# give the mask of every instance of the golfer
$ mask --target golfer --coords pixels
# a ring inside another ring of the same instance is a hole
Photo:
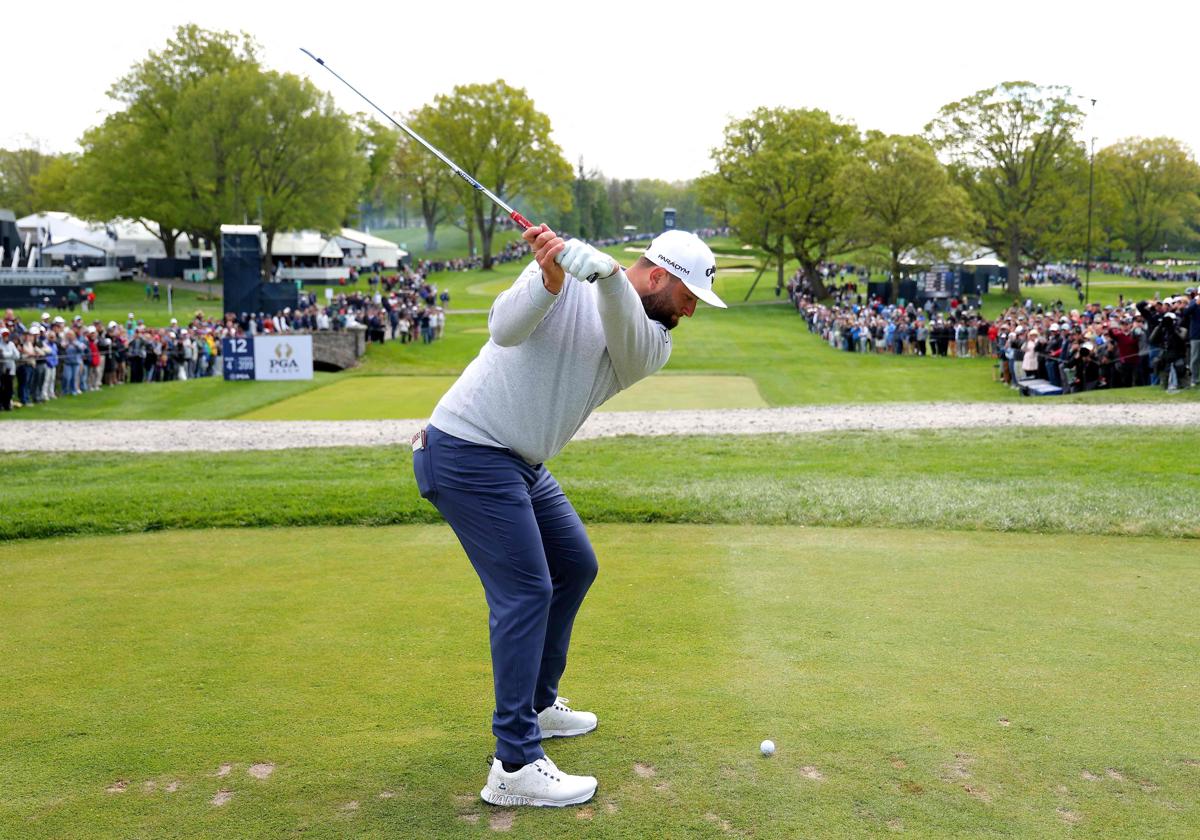
[[[565,774],[543,753],[542,739],[586,734],[598,726],[595,714],[571,709],[558,693],[575,616],[597,572],[596,558],[580,518],[544,464],[558,453],[595,409],[613,395],[661,369],[671,353],[670,329],[694,312],[698,299],[725,308],[712,289],[716,268],[711,250],[694,234],[671,230],[657,237],[633,267],[624,271],[613,259],[579,240],[564,241],[543,224],[524,231],[536,258],[494,302],[489,315],[489,341],[438,404],[427,427],[413,438],[415,477],[422,496],[435,505],[456,533],[481,581],[488,607],[495,700],[493,723],[496,746],[482,799],[496,805],[564,806],[585,802],[595,794],[596,778]]]

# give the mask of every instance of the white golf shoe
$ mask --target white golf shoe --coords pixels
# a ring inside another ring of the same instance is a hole
[[[568,706],[569,700],[559,696],[553,705],[539,713],[538,720],[543,739],[558,737],[570,737],[588,733],[597,728],[597,716],[593,713],[573,710]]]
[[[578,776],[562,773],[546,755],[534,762],[525,765],[514,773],[505,772],[501,761],[493,756],[487,784],[481,791],[481,797],[484,801],[497,806],[518,806],[559,807],[580,804],[591,799],[597,789],[597,780],[590,776]]]

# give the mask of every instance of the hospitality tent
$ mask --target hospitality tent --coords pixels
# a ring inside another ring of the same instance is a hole
[[[407,252],[399,248],[394,242],[354,229],[342,228],[340,235],[333,237],[342,250],[348,263],[362,267],[382,263],[385,268],[398,268],[401,259],[408,256]]]

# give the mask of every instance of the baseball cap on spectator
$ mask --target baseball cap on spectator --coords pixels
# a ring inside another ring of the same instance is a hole
[[[114,328],[118,326],[117,322],[113,321],[110,321],[107,326],[107,328]]]
[[[127,317],[129,318],[127,319],[134,319],[135,317],[134,313],[130,312]]]
[[[42,321],[49,320],[51,316],[48,312],[43,312],[41,316]]]
[[[65,319],[60,316],[56,316],[53,320],[53,324],[65,324]]]
[[[10,330],[6,327],[0,326],[0,335],[8,335],[10,334]]]

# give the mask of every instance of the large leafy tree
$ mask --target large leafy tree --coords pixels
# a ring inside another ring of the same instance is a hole
[[[944,251],[943,240],[963,238],[971,230],[974,219],[966,192],[955,184],[927,141],[920,137],[870,132],[861,156],[849,163],[842,172],[840,186],[854,215],[854,237],[861,245],[878,246],[887,250],[890,259],[894,300],[898,296],[902,253],[915,252],[938,256]]]
[[[347,116],[336,109],[331,96],[294,75],[245,68],[221,78],[234,83],[220,94],[232,98],[230,112],[241,105],[246,117],[237,120],[237,142],[245,153],[243,196],[256,211],[265,236],[264,269],[269,272],[273,263],[273,237],[281,231],[292,229],[317,229],[331,234],[341,226],[355,205],[369,168],[358,147],[359,137]],[[236,77],[247,74],[248,93]]]
[[[34,206],[42,210],[64,210],[72,212],[76,210],[73,185],[78,166],[78,154],[64,154],[52,157],[34,177],[32,182]]]
[[[208,123],[202,102],[197,101],[196,87],[204,86],[211,95],[214,79],[239,68],[258,68],[256,45],[248,35],[209,31],[192,24],[179,27],[163,49],[149,54],[113,85],[108,94],[125,107],[85,134],[82,141],[84,152],[74,185],[78,193],[81,213],[101,220],[121,215],[139,220],[162,241],[168,257],[174,256],[175,242],[180,232],[209,237],[218,242],[220,220],[200,219],[195,180],[181,164],[181,151],[191,160],[196,157],[188,142],[203,137]]]
[[[1081,145],[1075,138],[1084,114],[1072,101],[1069,87],[1039,86],[1027,81],[1006,82],[945,105],[926,129],[937,148],[948,156],[956,181],[966,189],[979,218],[977,237],[1007,259],[1008,293],[1019,295],[1022,257],[1034,257],[1034,242],[1041,231],[1064,227],[1063,214],[1075,211],[1062,205],[1063,180],[1079,176],[1076,163]]]
[[[728,216],[731,228],[743,242],[755,245],[772,256],[777,265],[777,284],[782,286],[785,261],[789,255],[799,261],[801,268],[819,296],[825,294],[819,270],[820,263],[850,245],[853,214],[841,189],[841,172],[854,158],[862,143],[854,125],[837,122],[826,112],[813,109],[760,108],[744,118],[734,120],[726,127],[724,144],[711,152],[716,170],[701,180],[700,190],[707,207]]]
[[[409,195],[416,199],[426,231],[425,250],[432,251],[437,249],[436,228],[457,215],[459,195],[453,182],[457,178],[446,165],[423,146],[406,136],[398,139],[393,155],[392,167],[407,202]],[[410,115],[405,123],[421,136],[428,138],[435,127],[436,113],[432,105],[425,105]]]
[[[18,218],[36,212],[68,208],[44,206],[39,205],[36,194],[36,181],[40,173],[55,160],[56,156],[43,150],[37,141],[28,140],[22,147],[14,149],[0,149],[0,208],[12,210]]]
[[[1193,227],[1200,223],[1200,167],[1186,146],[1171,138],[1129,138],[1101,150],[1096,156],[1096,175],[1099,186],[1116,192],[1115,215],[1111,220],[1117,234],[1134,253],[1138,262],[1143,261],[1147,250],[1160,246],[1166,239],[1194,239]]]
[[[550,119],[539,111],[523,89],[512,87],[502,80],[486,84],[469,84],[455,87],[450,94],[437,96],[433,104],[427,139],[477,180],[510,204],[520,200],[531,206],[566,208],[570,206],[572,169],[552,137]],[[498,218],[504,215],[482,194],[460,179],[454,180],[468,219],[468,225],[479,233],[484,268],[492,267],[492,242]]]

